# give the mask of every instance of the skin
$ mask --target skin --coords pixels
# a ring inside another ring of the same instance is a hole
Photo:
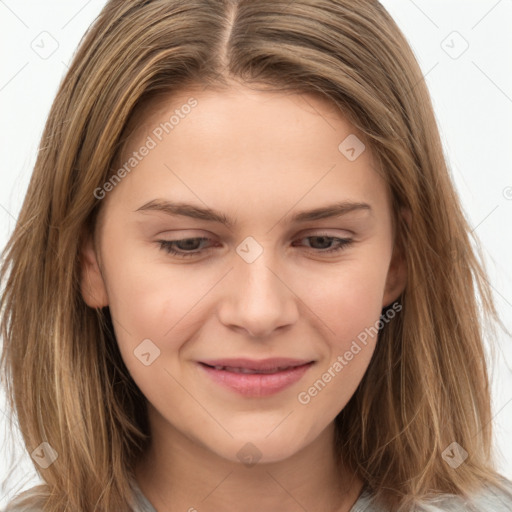
[[[334,419],[352,396],[368,367],[377,339],[369,336],[367,345],[305,406],[296,397],[318,380],[363,330],[378,323],[382,308],[397,299],[405,286],[405,266],[394,247],[390,197],[368,147],[355,161],[349,161],[337,147],[350,134],[362,135],[324,100],[317,96],[258,91],[234,84],[225,92],[191,89],[169,97],[147,110],[124,148],[123,162],[143,144],[150,132],[193,96],[199,103],[104,199],[96,234],[85,241],[83,248],[82,294],[89,307],[110,306],[119,347],[126,366],[147,399],[152,440],[150,448],[135,470],[141,490],[159,512],[184,510],[213,511],[348,511],[358,498],[363,482],[333,457]],[[272,396],[247,398],[217,384],[200,370],[197,361],[225,357],[293,357],[316,361],[299,382]],[[217,210],[234,219],[235,226],[154,211],[136,211],[154,199],[182,201]],[[291,215],[342,200],[369,203],[372,211],[359,210],[340,216],[292,224]],[[181,259],[162,250],[158,240],[177,240],[196,237],[209,237],[208,243],[174,247],[197,255]],[[247,236],[252,236],[264,252],[249,264],[235,250]],[[144,339],[150,339],[161,353],[148,367],[133,353]],[[262,456],[254,466],[244,465],[236,454],[250,441]],[[328,254],[324,251],[337,246],[336,238],[349,238],[354,241],[339,252]]]

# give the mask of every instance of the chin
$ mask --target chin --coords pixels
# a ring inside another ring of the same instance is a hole
[[[230,442],[229,445],[222,448],[218,445],[211,448],[221,457],[232,462],[239,463],[250,468],[256,464],[267,464],[276,463],[288,459],[303,449],[306,443],[291,439],[284,429],[280,436],[275,433],[266,438],[267,433],[251,436],[239,436]]]

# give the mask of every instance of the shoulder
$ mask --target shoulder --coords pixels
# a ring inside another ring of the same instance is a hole
[[[478,512],[482,511],[491,512],[510,512],[512,509],[512,482],[503,479],[502,483],[505,489],[487,485],[477,492],[469,499],[465,499],[459,496],[453,495],[444,495],[434,498],[423,504],[418,508],[418,512],[439,512],[443,511],[450,512],[460,512],[471,511]]]
[[[13,500],[8,503],[6,508],[0,509],[0,512],[43,512],[43,505],[46,495],[42,493],[39,487],[35,487],[24,491]]]
[[[473,495],[470,499],[465,499],[460,496],[449,494],[444,494],[426,499],[417,502],[413,510],[415,512],[512,512],[512,482],[504,479],[502,483],[505,489],[501,489],[497,487],[485,486],[478,492]],[[349,512],[387,512],[375,503],[374,496],[367,489],[360,497],[353,507]]]
[[[43,512],[45,504],[49,494],[48,487],[44,484],[40,484],[23,491],[12,500],[8,504],[6,508],[0,508],[0,512]],[[142,494],[134,479],[129,479],[132,489],[135,508],[133,508],[133,512],[156,512],[155,510]]]
[[[47,490],[45,485],[38,485],[22,492],[16,498],[9,502],[6,508],[0,509],[0,512],[43,512],[43,506],[47,496]]]

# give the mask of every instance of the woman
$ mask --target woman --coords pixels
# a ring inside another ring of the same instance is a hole
[[[14,502],[9,510],[93,511],[260,510],[310,511],[509,510],[512,505],[512,486],[495,471],[492,458],[492,418],[478,297],[488,318],[497,318],[483,267],[471,249],[469,228],[448,174],[429,96],[419,68],[400,30],[378,1],[142,1],[110,1],[84,38],[50,112],[33,177],[3,264],[3,366],[12,404],[28,449],[44,482]]]

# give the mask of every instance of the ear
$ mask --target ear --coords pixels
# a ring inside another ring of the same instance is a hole
[[[402,294],[405,288],[407,280],[407,269],[405,257],[402,250],[401,250],[395,245],[388,270],[382,304],[382,308],[389,306]],[[406,223],[410,226],[411,218],[409,210],[403,210],[401,213]]]
[[[81,290],[82,296],[87,305],[92,308],[101,308],[109,305],[108,297],[104,281],[100,268],[95,248],[94,239],[93,234],[85,234],[82,238],[82,242],[80,252],[80,269],[81,273],[80,280]]]

